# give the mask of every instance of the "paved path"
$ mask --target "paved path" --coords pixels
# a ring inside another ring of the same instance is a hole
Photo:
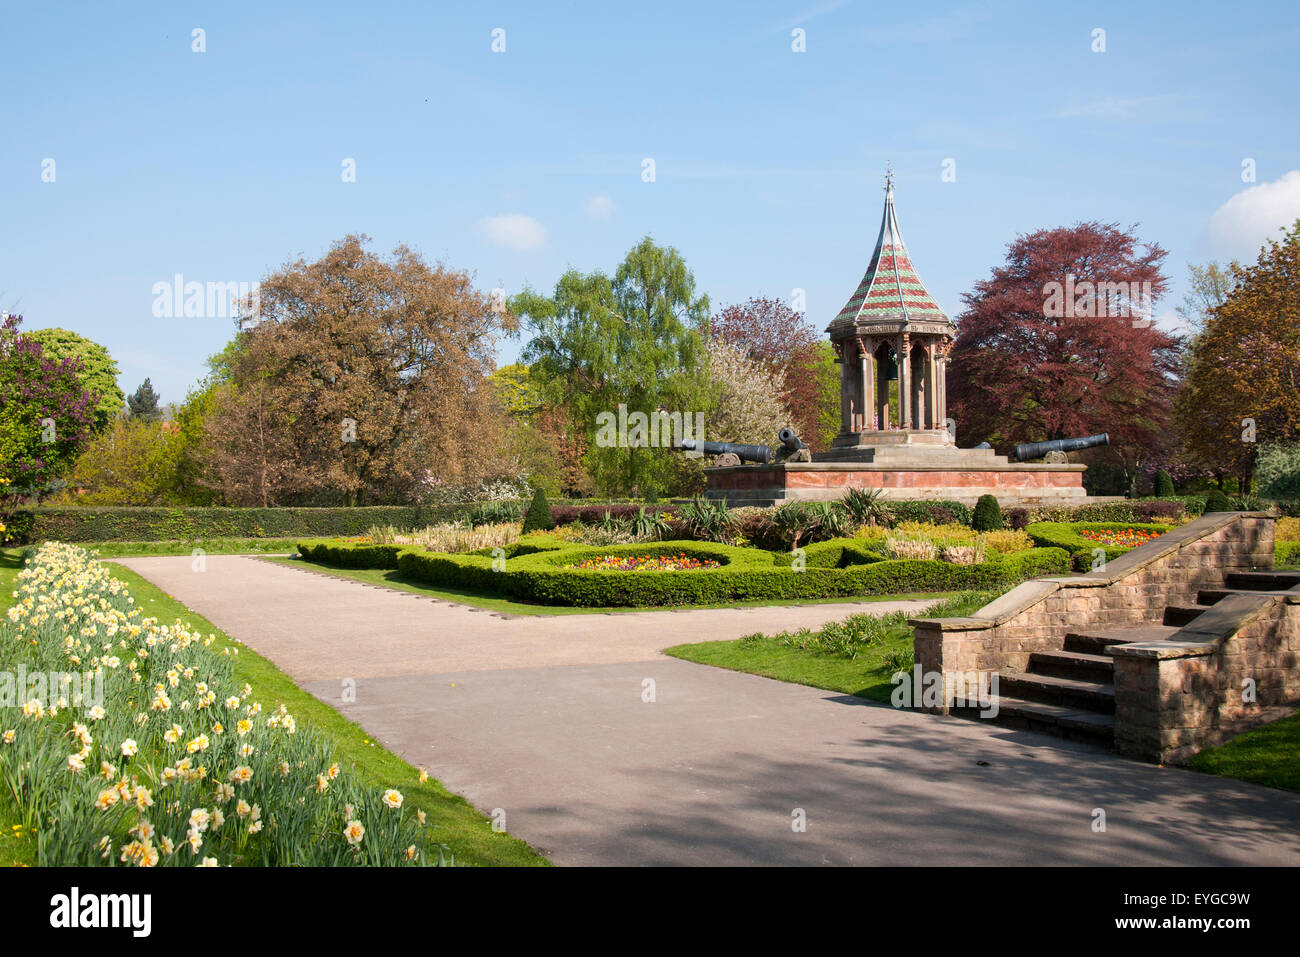
[[[1125,760],[1083,745],[968,721],[904,712],[855,698],[666,658],[657,650],[673,644],[823,622],[880,604],[505,619],[457,606],[242,557],[208,556],[206,573],[193,573],[188,557],[121,560],[251,647],[271,658],[316,696],[338,708],[411,763],[426,768],[485,812],[504,809],[507,827],[561,864],[1300,864],[1300,796]],[[338,701],[344,678],[357,680],[356,703]],[[1096,808],[1105,811],[1106,832],[1092,830]],[[791,824],[801,812],[808,825],[800,833]]]

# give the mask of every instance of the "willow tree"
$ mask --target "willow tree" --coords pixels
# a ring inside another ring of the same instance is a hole
[[[592,437],[587,458],[594,480],[608,493],[657,494],[670,471],[669,452],[644,440],[657,441],[657,436],[620,435],[615,443],[596,441],[601,413],[617,415],[620,406],[649,416],[657,411],[687,415],[705,411],[706,394],[701,373],[703,338],[709,307],[707,295],[697,295],[694,278],[677,249],[657,246],[648,235],[629,252],[612,277],[600,271],[584,274],[574,269],[563,274],[549,298],[530,289],[511,299],[511,311],[527,321],[533,334],[523,353],[548,400],[564,407],[572,428]]]

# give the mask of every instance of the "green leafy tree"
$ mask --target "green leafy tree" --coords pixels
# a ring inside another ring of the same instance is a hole
[[[536,531],[546,531],[554,528],[554,521],[545,491],[541,488],[537,488],[529,505],[522,524],[522,533],[526,534]]]
[[[676,249],[658,246],[648,236],[629,252],[612,279],[599,271],[586,274],[571,269],[560,278],[550,298],[528,289],[511,300],[511,311],[530,323],[533,334],[523,353],[548,402],[564,409],[570,429],[586,436],[595,436],[600,413],[615,414],[619,406],[649,415],[657,411],[689,413],[705,410],[706,394],[701,368],[703,348],[702,330],[708,320],[708,297],[696,294],[694,278]],[[593,441],[586,456],[597,485],[609,493],[655,494],[671,471],[667,450],[633,444],[601,445]]]
[[[126,402],[130,417],[149,422],[158,420],[161,416],[159,405],[159,396],[153,388],[150,379],[146,378],[133,394],[127,398]]]
[[[39,344],[45,356],[56,361],[71,359],[80,362],[79,377],[85,388],[96,396],[95,411],[95,429],[102,432],[123,408],[125,397],[117,383],[118,367],[107,349],[100,344],[71,331],[59,328],[48,328],[25,333],[24,337]]]
[[[14,505],[20,495],[39,499],[60,482],[91,438],[95,419],[96,396],[85,387],[79,363],[75,358],[56,358],[45,354],[40,342],[18,332],[22,317],[5,315],[0,323],[0,479],[6,489],[2,511]]]

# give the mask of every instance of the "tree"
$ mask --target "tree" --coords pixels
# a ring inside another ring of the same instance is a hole
[[[10,500],[19,495],[41,498],[66,474],[83,448],[89,443],[96,420],[96,396],[85,387],[79,361],[72,357],[60,359],[46,355],[39,341],[18,332],[23,317],[6,315],[0,323],[0,479],[6,480]]]
[[[620,405],[648,416],[655,411],[678,412],[684,416],[703,409],[703,382],[699,373],[702,351],[702,330],[708,317],[708,296],[696,296],[694,278],[676,249],[656,246],[648,235],[628,253],[612,279],[598,271],[586,275],[571,269],[560,278],[550,298],[527,289],[511,300],[511,311],[527,320],[534,334],[523,353],[548,403],[563,409],[573,433],[594,437],[601,413],[615,415]],[[664,454],[630,435],[610,446],[591,442],[587,456],[588,467],[601,487],[612,493],[654,494],[671,467]]]
[[[1233,287],[1222,304],[1212,309],[1201,333],[1194,342],[1185,379],[1174,409],[1184,434],[1187,452],[1220,472],[1232,472],[1240,478],[1243,490],[1248,487],[1258,442],[1293,442],[1300,438],[1300,224],[1300,219],[1280,241],[1270,240],[1252,267],[1232,266]]]
[[[71,331],[59,328],[46,328],[24,334],[29,340],[39,343],[45,356],[55,360],[73,359],[79,362],[79,375],[84,387],[96,397],[95,410],[95,431],[101,431],[116,417],[123,407],[124,395],[117,383],[118,368],[107,349],[100,344]]]
[[[741,304],[728,306],[715,315],[710,322],[710,338],[739,347],[753,360],[766,364],[779,378],[781,403],[790,413],[792,426],[814,451],[824,451],[839,429],[838,366],[834,366],[833,352],[807,320],[806,315],[796,312],[783,301],[764,297],[753,297]],[[828,355],[834,368],[834,394],[828,397],[820,374]],[[824,420],[829,410],[836,427],[829,437],[825,436]]]
[[[782,402],[781,379],[770,365],[750,357],[738,346],[716,339],[707,346],[707,376],[714,391],[713,410],[708,417],[708,439],[742,443],[773,445],[775,433],[791,424],[791,415]]]
[[[1156,244],[1140,244],[1133,232],[1094,222],[1022,235],[1009,245],[1006,262],[964,296],[948,387],[949,407],[964,445],[984,440],[1004,449],[1015,443],[1108,432],[1112,442],[1106,454],[1118,465],[1131,488],[1148,456],[1158,455],[1168,424],[1170,403],[1179,365],[1180,340],[1154,327],[1149,318],[1167,283],[1159,268],[1167,254]]]
[[[79,504],[146,506],[180,504],[176,489],[176,471],[182,448],[180,430],[171,424],[133,417],[117,419],[95,438],[77,460],[73,471],[74,481],[81,493],[71,499]]]
[[[158,420],[161,416],[159,409],[159,397],[152,387],[150,379],[146,378],[133,394],[127,398],[126,402],[130,417],[149,422]]]
[[[366,250],[367,237],[353,235],[333,244],[321,260],[291,262],[260,282],[260,324],[237,335],[237,343],[214,362],[214,377],[226,384],[206,430],[215,475],[227,478],[224,495],[281,504],[295,501],[361,503],[401,501],[442,494],[448,488],[498,476],[502,419],[486,377],[493,370],[496,336],[515,327],[513,317],[496,309],[490,296],[475,289],[469,274],[426,263],[406,246],[398,246],[387,260]]]
[[[1226,268],[1212,261],[1202,266],[1188,264],[1190,290],[1175,312],[1188,324],[1194,337],[1202,331],[1210,315],[1227,300],[1235,284],[1234,270],[1240,270],[1240,264],[1234,260]]]

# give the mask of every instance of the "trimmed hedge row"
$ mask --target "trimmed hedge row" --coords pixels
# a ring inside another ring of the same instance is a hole
[[[879,547],[879,542],[870,543],[857,538],[836,538],[808,545],[803,548],[805,567],[812,568],[842,568],[881,561],[886,557],[882,552],[875,550],[874,546]],[[783,567],[791,567],[796,555],[792,552],[776,552],[774,556],[774,564]]]
[[[1133,529],[1163,533],[1171,530],[1172,526],[1160,524],[1121,522],[1077,522],[1073,523],[1041,522],[1028,525],[1025,530],[1038,547],[1066,549],[1071,555],[1072,567],[1079,571],[1088,571],[1091,567],[1093,552],[1097,549],[1103,549],[1107,562],[1126,553],[1132,548],[1118,546],[1107,546],[1088,539],[1078,533],[1082,530],[1100,532]]]
[[[1070,556],[1060,549],[1031,549],[976,565],[959,566],[939,561],[884,561],[846,538],[807,548],[819,563],[797,573],[789,567],[789,556],[719,544],[681,541],[606,547],[555,547],[555,542],[540,542],[540,550],[508,552],[504,570],[493,570],[494,558],[485,554],[443,554],[403,548],[396,551],[396,566],[404,577],[440,587],[477,590],[531,603],[593,607],[723,604],[737,601],[782,599],[797,600],[920,592],[1004,588],[1031,577],[1067,573]],[[724,563],[719,569],[670,572],[628,572],[565,568],[589,558],[608,555],[681,555]],[[299,545],[304,557],[326,560],[333,555],[349,567],[378,567],[367,563],[390,559],[393,553],[377,551],[384,546],[306,543]],[[347,550],[365,554],[343,557]]]
[[[1293,568],[1300,567],[1300,542],[1275,542],[1275,568]]]
[[[414,528],[466,518],[476,506],[472,504],[418,507],[390,506],[311,508],[271,508],[52,506],[17,510],[11,524],[16,541],[27,545],[52,540],[72,543],[104,541],[156,541],[222,537],[319,537],[359,535],[376,525]]]

